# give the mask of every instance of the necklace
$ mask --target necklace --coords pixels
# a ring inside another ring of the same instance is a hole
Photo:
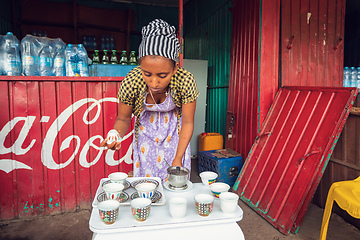
[[[154,98],[151,90],[149,88],[149,90],[151,97],[154,102],[154,103],[157,107],[159,110],[159,107],[156,102]],[[167,96],[167,95],[166,94],[166,96]]]

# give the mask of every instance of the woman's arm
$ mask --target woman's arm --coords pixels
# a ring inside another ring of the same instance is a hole
[[[176,153],[174,159],[172,163],[172,166],[182,166],[182,159],[186,149],[191,139],[193,133],[194,125],[194,118],[196,106],[196,100],[192,102],[185,104],[182,107],[182,124],[179,137],[179,141]]]
[[[118,105],[118,114],[114,125],[114,129],[115,129],[119,132],[121,137],[123,138],[129,128],[132,116],[132,114],[133,106],[129,106],[125,104],[120,101]],[[120,147],[121,143],[119,142],[114,142],[106,146],[109,147],[107,148],[114,150],[118,150]],[[105,139],[101,144],[101,146],[105,146],[106,144]]]

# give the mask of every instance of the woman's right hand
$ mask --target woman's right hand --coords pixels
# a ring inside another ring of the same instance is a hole
[[[121,143],[122,138],[121,138],[119,133],[117,130],[113,129],[111,130],[110,130],[106,137],[100,144],[101,147],[107,147],[107,148],[112,150],[116,150],[120,149]],[[110,141],[108,140],[111,139]]]
[[[100,144],[101,147],[107,147],[108,149],[115,150],[119,150],[121,146],[121,142],[115,141],[109,144],[107,144],[107,140],[109,139],[105,138]]]

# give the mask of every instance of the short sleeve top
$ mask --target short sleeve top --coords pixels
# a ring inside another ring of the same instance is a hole
[[[129,106],[133,106],[133,113],[136,117],[135,130],[135,137],[136,143],[138,138],[139,118],[144,103],[147,86],[143,78],[140,66],[138,66],[131,70],[124,79],[121,84],[117,96],[121,102]],[[177,71],[171,78],[169,85],[171,91],[171,95],[172,99],[175,104],[179,109],[179,113],[177,117],[178,123],[178,134],[180,131],[180,126],[179,124],[182,113],[182,105],[193,102],[198,98],[199,94],[195,80],[193,75],[189,72],[183,68],[179,67]]]

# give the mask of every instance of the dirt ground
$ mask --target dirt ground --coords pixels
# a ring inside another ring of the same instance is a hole
[[[82,211],[52,216],[41,217],[31,220],[24,220],[4,221],[0,222],[0,240],[55,240],[59,239],[66,240],[75,239],[80,240],[85,239],[87,240],[92,238],[92,233],[89,229],[90,210],[84,210]],[[306,214],[303,222],[297,234],[284,235],[276,229],[264,219],[240,200],[239,205],[244,211],[243,219],[238,223],[244,234],[246,240],[278,240],[282,239],[289,240],[312,240],[319,239],[320,232],[323,213],[323,209],[319,208],[312,204]],[[328,231],[327,240],[360,240],[360,231],[356,228],[346,222],[337,215],[333,213],[331,217]],[[196,171],[192,171],[191,178],[191,182],[201,182]],[[197,169],[195,166],[193,165],[193,169]],[[167,237],[166,239],[171,240]]]

